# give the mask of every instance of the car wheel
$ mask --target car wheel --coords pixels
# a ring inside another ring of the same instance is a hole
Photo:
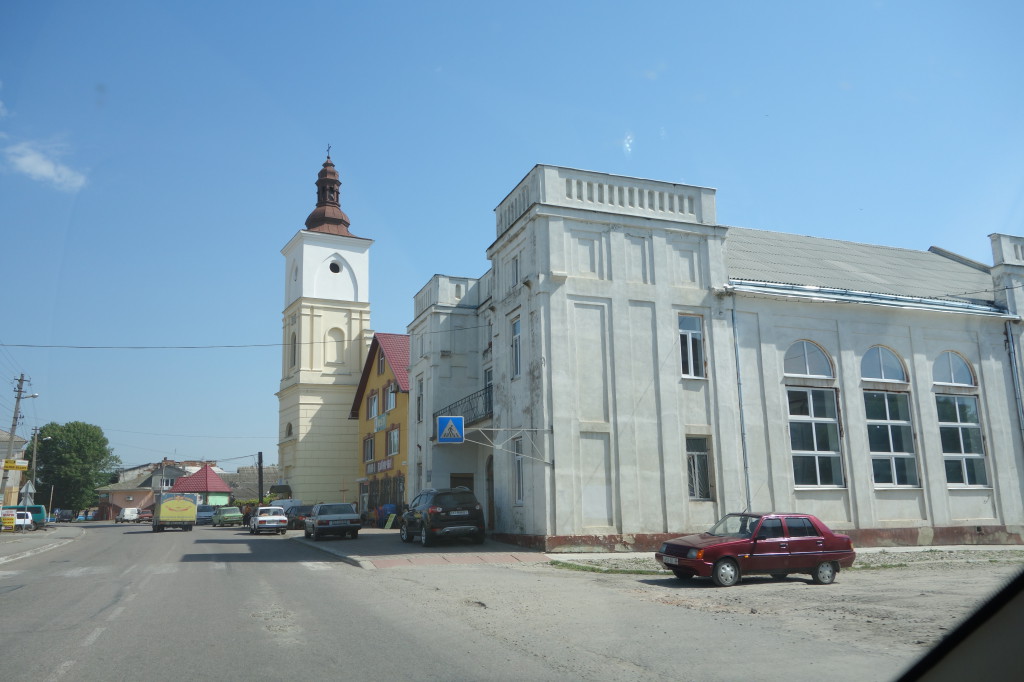
[[[771,576],[772,579],[778,581],[787,579],[789,574],[787,573],[772,573]]]
[[[351,533],[351,537],[353,540],[358,539],[358,531],[352,531]]]
[[[688,580],[692,578],[694,574],[691,572],[679,569],[672,569],[673,574],[677,579],[684,580]]]
[[[830,584],[834,581],[836,574],[835,565],[831,562],[823,562],[818,564],[812,573],[812,581],[816,584]]]
[[[728,559],[722,559],[715,563],[712,572],[712,579],[715,584],[720,587],[727,587],[732,586],[739,582],[740,576],[740,572],[738,566],[734,560]]]
[[[279,531],[281,535],[285,535],[286,533],[286,529],[283,528]]]
[[[309,529],[308,528],[304,528],[304,537],[307,539],[311,537],[311,533]]]
[[[481,531],[473,535],[472,540],[473,544],[483,544],[485,541],[485,533]]]
[[[404,521],[400,527],[400,537],[401,541],[406,543],[411,542],[412,538],[407,525]]]
[[[419,536],[420,542],[423,547],[429,547],[432,543],[432,542],[427,529],[426,526],[421,527]]]
[[[317,529],[314,529],[312,535],[313,540],[316,541],[320,541],[322,536],[321,535]]]
[[[36,523],[34,522],[30,522],[27,527],[27,530],[31,531],[35,531],[38,527]]]

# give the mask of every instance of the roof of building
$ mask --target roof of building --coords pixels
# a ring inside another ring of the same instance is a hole
[[[236,473],[227,472],[221,476],[228,483],[232,490],[234,499],[251,499],[259,497],[259,473],[255,465],[246,467],[239,467]],[[264,494],[280,476],[277,465],[264,465],[263,470]]]
[[[933,247],[928,252],[744,228],[729,227],[726,242],[728,277],[731,282],[740,281],[815,287],[993,306],[993,282],[989,266]]]
[[[409,336],[402,334],[375,333],[368,351],[358,386],[354,398],[350,414],[350,419],[357,418],[371,372],[376,365],[378,349],[383,352],[387,365],[390,369],[401,392],[408,393],[409,389],[408,369],[409,365]]]
[[[171,492],[232,492],[232,488],[207,464],[195,473],[178,479],[171,488]]]
[[[158,476],[167,479],[177,479],[187,474],[183,468],[171,465],[164,465],[157,469],[137,475],[132,478],[97,488],[96,491],[111,492],[155,489],[159,487],[159,482],[154,482],[154,478]]]
[[[15,435],[14,440],[14,451],[20,451],[27,443],[26,439],[20,437]],[[6,445],[11,441],[10,433],[0,429],[0,441]],[[3,456],[6,457],[7,451],[5,446],[3,452]]]

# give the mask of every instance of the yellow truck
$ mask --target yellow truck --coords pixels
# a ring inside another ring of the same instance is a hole
[[[158,532],[171,528],[179,528],[185,531],[191,531],[196,523],[197,508],[199,501],[199,495],[192,493],[159,493],[154,508],[152,524],[152,531]]]

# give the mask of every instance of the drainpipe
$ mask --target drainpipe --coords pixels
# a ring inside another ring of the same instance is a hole
[[[1007,320],[1005,323],[1005,329],[1009,350],[1011,362],[1011,369],[1015,400],[1017,411],[1019,429],[1022,431],[1022,440],[1024,440],[1024,405],[1022,405],[1022,399],[1015,338],[1011,331],[1012,329],[1011,321]]]
[[[734,351],[736,371],[739,415],[742,457],[743,461],[746,504],[745,511],[750,511],[752,506],[750,483],[749,460],[745,420],[742,375],[740,363],[740,355],[737,324],[736,319],[736,300],[733,294],[731,315],[734,344]]]

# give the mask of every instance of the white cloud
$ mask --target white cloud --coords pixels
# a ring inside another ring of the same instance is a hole
[[[62,191],[75,192],[82,188],[86,183],[86,176],[55,160],[57,150],[50,148],[42,148],[31,142],[21,142],[7,147],[4,151],[7,160],[16,171],[36,180],[49,182]]]
[[[624,152],[627,156],[631,155],[634,139],[632,133],[627,133],[622,143]]]

